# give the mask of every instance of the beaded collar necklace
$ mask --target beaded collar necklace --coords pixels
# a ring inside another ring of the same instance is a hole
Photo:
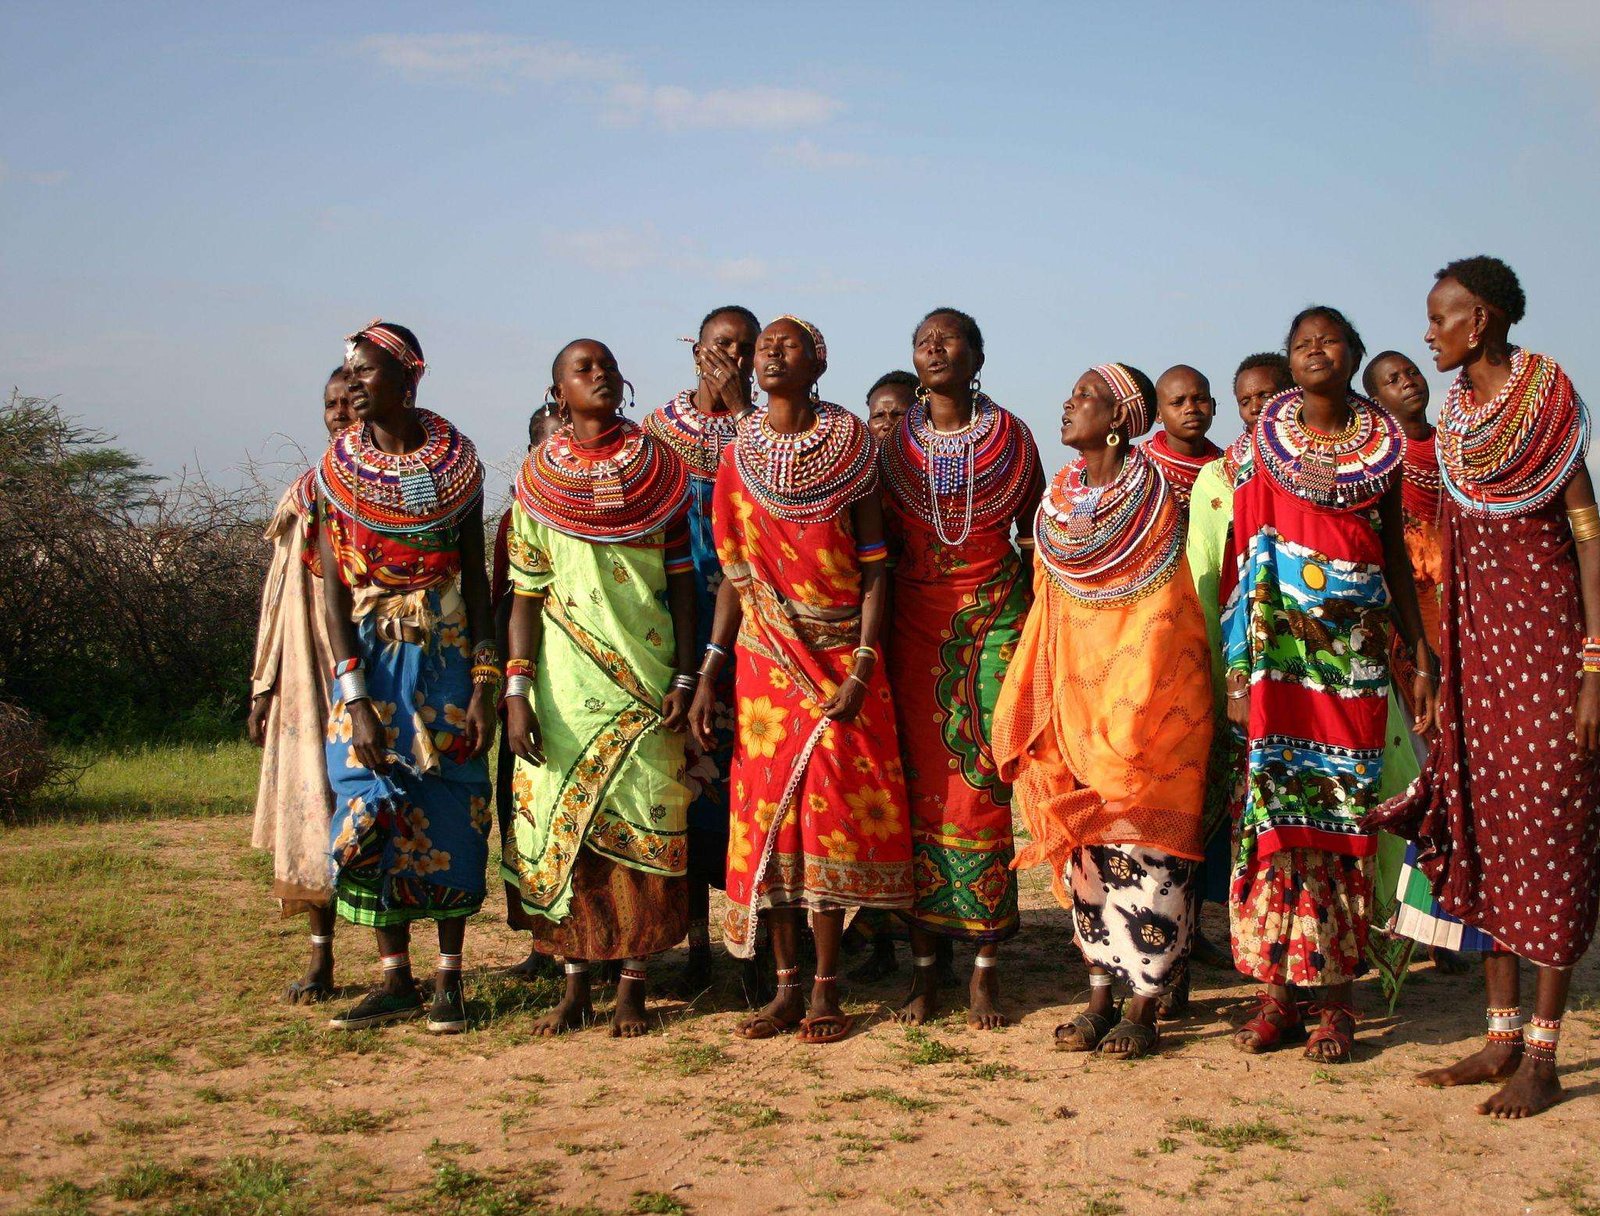
[[[563,427],[527,456],[516,481],[516,501],[530,517],[570,537],[597,543],[624,543],[661,530],[682,507],[687,494],[687,468],[672,450],[630,420],[620,419],[614,442],[597,450],[585,451],[575,442],[570,425]]]
[[[1247,477],[1252,468],[1253,458],[1252,446],[1250,433],[1246,431],[1231,442],[1223,452],[1222,459],[1224,475],[1230,487],[1237,488],[1242,479],[1241,474]]]
[[[705,480],[715,479],[723,450],[734,440],[741,415],[725,412],[707,415],[693,401],[693,390],[684,390],[673,399],[649,415],[644,422],[645,429],[672,449],[685,464],[692,476]]]
[[[1446,395],[1435,437],[1443,486],[1466,513],[1480,517],[1530,514],[1557,497],[1585,459],[1591,430],[1586,408],[1563,369],[1551,358],[1518,348],[1512,352],[1510,376],[1501,391],[1488,402],[1478,403],[1464,368]]]
[[[424,443],[412,453],[386,454],[373,443],[367,423],[355,423],[333,438],[318,470],[318,486],[334,507],[376,532],[397,536],[452,526],[482,500],[483,468],[472,442],[443,417],[419,407],[414,413],[425,434]]]
[[[1103,487],[1089,486],[1084,462],[1081,458],[1060,471],[1041,501],[1036,520],[1037,553],[1053,580],[1074,598],[1099,607],[1129,603],[1149,595],[1169,581],[1179,565],[1184,539],[1181,515],[1166,479],[1140,447],[1130,448],[1118,477]]]
[[[1402,502],[1404,513],[1414,519],[1436,523],[1441,519],[1443,499],[1443,478],[1439,466],[1436,448],[1436,432],[1423,440],[1407,439],[1402,466]]]
[[[805,524],[823,522],[878,489],[877,449],[864,423],[834,403],[815,401],[816,422],[808,431],[781,435],[770,428],[767,411],[744,417],[739,423],[733,448],[734,460],[744,484],[768,512],[788,521]]]
[[[974,531],[1007,526],[1040,478],[1036,446],[1026,426],[984,394],[974,395],[972,419],[958,431],[942,432],[933,428],[926,401],[916,400],[883,446],[883,472],[893,506],[932,527],[943,545],[960,546]]]
[[[1406,444],[1398,423],[1366,397],[1351,392],[1347,398],[1353,416],[1343,432],[1331,435],[1307,427],[1302,419],[1303,390],[1296,388],[1274,397],[1264,408],[1254,432],[1255,459],[1281,488],[1304,501],[1326,509],[1353,510],[1368,507],[1382,497],[1397,474]]]
[[[289,490],[290,500],[303,516],[315,511],[318,493],[318,466],[312,466],[295,479]]]
[[[1172,449],[1166,430],[1161,430],[1145,443],[1146,454],[1160,467],[1182,506],[1186,507],[1195,481],[1204,467],[1222,456],[1222,450],[1207,440],[1207,451],[1199,456],[1189,456]]]

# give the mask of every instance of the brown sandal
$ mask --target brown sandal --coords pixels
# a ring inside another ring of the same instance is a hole
[[[847,1038],[853,1027],[853,1021],[850,1016],[841,1014],[826,1014],[802,1019],[798,1026],[797,1038],[800,1042],[810,1044],[823,1044],[835,1042]]]
[[[1352,1006],[1328,1002],[1313,1007],[1312,1011],[1325,1019],[1310,1033],[1304,1055],[1306,1059],[1325,1064],[1341,1064],[1349,1062],[1352,1054],[1357,1013]],[[1335,1054],[1329,1055],[1318,1050],[1322,1043],[1334,1043],[1337,1049]],[[1342,1029],[1339,1024],[1341,1019],[1349,1024],[1349,1030]]]
[[[1255,1015],[1240,1027],[1232,1041],[1238,1049],[1249,1054],[1262,1054],[1276,1049],[1286,1042],[1300,1040],[1306,1033],[1302,1011],[1297,1003],[1281,1001],[1264,990],[1255,994],[1258,1005]],[[1256,1036],[1256,1043],[1250,1045],[1239,1041],[1237,1034],[1248,1032]],[[1269,1012],[1277,1014],[1282,1020],[1282,1024],[1271,1021],[1268,1016]]]
[[[761,1040],[771,1038],[794,1031],[797,1023],[783,1021],[769,1014],[757,1013],[736,1027],[735,1032],[739,1037],[749,1040]]]

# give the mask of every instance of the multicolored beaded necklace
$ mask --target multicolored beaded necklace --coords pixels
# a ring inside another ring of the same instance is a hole
[[[734,460],[746,488],[769,513],[791,522],[805,524],[823,522],[878,489],[877,449],[864,422],[834,403],[815,401],[816,422],[808,431],[782,435],[770,429],[767,411],[741,419],[734,444]]]
[[[1148,456],[1160,467],[1182,508],[1187,509],[1191,492],[1196,479],[1205,466],[1224,455],[1221,449],[1207,440],[1207,451],[1199,456],[1187,456],[1172,449],[1166,430],[1158,432],[1143,445]]]
[[[1082,458],[1062,469],[1042,498],[1036,520],[1036,551],[1053,580],[1071,597],[1098,607],[1129,603],[1153,593],[1170,580],[1179,564],[1184,542],[1181,514],[1166,479],[1140,447],[1130,448],[1117,478],[1103,487],[1090,486]]]
[[[1528,514],[1546,505],[1560,493],[1585,458],[1591,432],[1587,409],[1566,374],[1553,359],[1518,348],[1512,351],[1510,376],[1501,391],[1489,402],[1478,404],[1464,368],[1446,395],[1436,436],[1442,484],[1466,513],[1483,518]]]
[[[735,437],[740,416],[726,411],[708,415],[695,406],[693,390],[685,390],[644,419],[644,428],[674,451],[687,467],[690,475],[705,480],[715,479],[723,450]]]
[[[894,507],[932,527],[943,545],[960,546],[975,528],[984,531],[1008,525],[1042,478],[1035,442],[1027,427],[983,393],[974,395],[970,424],[952,433],[934,429],[925,400],[914,401],[905,419],[883,445],[883,473]]]
[[[517,503],[527,515],[563,534],[595,543],[627,543],[662,529],[684,505],[688,490],[688,469],[671,449],[630,420],[620,419],[604,446],[584,450],[576,441],[568,424],[527,455],[520,469],[515,488]]]
[[[302,516],[314,512],[318,498],[318,467],[314,465],[301,474],[291,485],[289,492],[289,498]]]
[[[1372,505],[1385,493],[1397,475],[1405,446],[1404,435],[1396,421],[1369,399],[1353,392],[1346,397],[1352,413],[1350,424],[1339,434],[1329,435],[1306,426],[1302,419],[1303,391],[1297,387],[1272,398],[1264,408],[1254,432],[1255,459],[1282,489],[1314,505],[1333,510],[1354,510]]]
[[[1251,435],[1247,430],[1230,443],[1221,456],[1225,478],[1231,487],[1237,488],[1252,470],[1253,458]]]
[[[1438,523],[1441,517],[1443,502],[1443,479],[1437,458],[1436,432],[1425,439],[1407,439],[1402,466],[1402,505],[1405,516],[1422,522]]]
[[[334,437],[318,469],[318,486],[334,507],[379,534],[403,536],[452,526],[482,501],[483,467],[472,442],[443,417],[419,407],[414,413],[426,436],[422,445],[412,453],[386,454],[371,441],[369,425],[357,422]]]

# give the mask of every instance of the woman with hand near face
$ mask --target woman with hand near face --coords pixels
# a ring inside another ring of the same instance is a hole
[[[976,388],[983,363],[982,334],[973,318],[953,309],[936,309],[925,317],[913,335],[913,357],[922,389],[902,424],[891,431],[882,451],[888,529],[897,557],[893,577],[895,628],[889,659],[910,799],[916,902],[910,914],[914,969],[912,991],[896,1017],[920,1025],[936,1013],[936,939],[963,939],[979,946],[970,992],[969,1025],[987,1030],[1006,1023],[996,1004],[998,947],[1020,927],[1012,856],[1011,789],[999,777],[989,739],[993,709],[1031,601],[1033,522],[1044,483],[1037,450],[1028,427]]]
[[[471,442],[444,418],[415,406],[416,386],[426,367],[420,346],[409,329],[379,320],[346,340],[351,403],[360,423],[337,434],[319,468],[319,553],[334,668],[326,757],[335,799],[330,848],[338,910],[349,921],[375,927],[383,962],[384,985],[329,1024],[347,1030],[425,1015],[430,1032],[459,1033],[467,1024],[461,990],[461,957],[466,921],[484,900],[490,786],[484,754],[494,738],[493,707],[503,678],[493,638],[483,540],[481,463]],[[409,924],[422,918],[437,921],[440,951],[431,1006],[425,1012],[409,968]]]
[[[687,789],[683,782],[685,716],[694,687],[695,584],[685,517],[689,474],[671,449],[620,414],[625,382],[609,348],[586,338],[569,343],[554,359],[550,395],[565,420],[561,429],[529,453],[518,476],[509,549],[513,592],[507,681],[507,743],[518,756],[513,782],[516,841],[508,875],[519,883],[536,949],[565,957],[566,991],[557,1008],[534,1024],[534,1034],[553,1035],[580,1027],[592,1018],[588,963],[624,959],[610,1033],[631,1038],[646,1032],[647,957],[677,944],[686,933]]]
[[[698,383],[646,417],[644,428],[680,456],[689,474],[688,525],[696,588],[697,628],[693,654],[699,656],[709,640],[717,594],[723,578],[713,534],[712,503],[715,479],[724,449],[732,442],[738,423],[751,409],[751,382],[759,321],[747,308],[729,305],[714,310],[703,319],[693,350]],[[678,986],[686,1000],[703,990],[712,980],[708,919],[710,887],[724,887],[729,826],[728,793],[733,743],[733,668],[724,667],[713,687],[715,747],[704,751],[692,736],[687,743],[687,782],[691,795],[688,818],[689,960]]]
[[[846,1037],[852,1024],[837,1002],[836,969],[846,907],[904,909],[912,902],[909,823],[892,699],[880,655],[886,577],[876,449],[863,422],[837,405],[815,399],[813,386],[828,364],[823,336],[807,323],[786,315],[765,327],[756,346],[756,371],[768,408],[744,421],[723,459],[715,488],[714,526],[725,576],[690,719],[703,747],[714,742],[713,681],[736,649],[737,738],[734,755],[724,940],[739,958],[752,955],[757,915],[768,917],[777,965],[778,996],[738,1029],[746,1038],[767,1038],[799,1027],[801,1041],[826,1044]],[[806,911],[812,912],[818,965],[809,1000],[802,999],[798,963],[799,929]]]
[[[1445,490],[1442,624],[1444,675],[1439,707],[1440,731],[1416,787],[1373,818],[1416,840],[1419,860],[1443,909],[1499,943],[1486,960],[1488,1044],[1451,1067],[1422,1073],[1420,1083],[1446,1086],[1504,1080],[1504,1086],[1477,1109],[1503,1119],[1538,1114],[1561,1096],[1554,1059],[1572,973],[1593,938],[1600,901],[1600,515],[1584,460],[1590,433],[1588,411],[1556,361],[1511,344],[1507,331],[1523,317],[1525,297],[1515,274],[1502,260],[1481,256],[1456,261],[1439,272],[1427,300],[1427,341],[1439,370],[1458,372],[1441,411],[1436,443]],[[1536,964],[1538,977],[1531,1022],[1522,1026],[1518,956]]]
[[[1139,1058],[1156,1049],[1157,1000],[1177,981],[1194,922],[1190,891],[1201,850],[1200,821],[1211,729],[1206,630],[1183,554],[1182,512],[1162,473],[1134,440],[1148,430],[1154,415],[1155,389],[1142,371],[1114,362],[1084,372],[1063,407],[1062,442],[1079,452],[1046,489],[1036,517],[1035,597],[994,713],[993,748],[1001,779],[1010,782],[1032,839],[1017,857],[1016,867],[1049,864],[1056,898],[1073,913],[1075,935],[1091,974],[1089,1007],[1055,1030],[1058,1049]],[[1118,980],[1132,989],[1133,1000],[1122,1013],[1112,998]]]
[[[1427,729],[1434,701],[1438,664],[1423,634],[1402,528],[1399,472],[1405,439],[1392,418],[1349,387],[1365,350],[1353,326],[1336,310],[1318,305],[1295,317],[1285,343],[1297,389],[1272,398],[1258,419],[1252,437],[1253,472],[1235,490],[1231,559],[1224,567],[1228,718],[1245,736],[1245,795],[1235,827],[1235,860],[1230,907],[1236,968],[1267,986],[1256,1014],[1235,1037],[1236,1047],[1253,1054],[1305,1035],[1304,1013],[1290,986],[1323,990],[1305,1056],[1319,1063],[1344,1063],[1351,1055],[1355,1025],[1351,982],[1365,969],[1377,838],[1360,820],[1377,805],[1383,770],[1390,688],[1388,653],[1391,615],[1416,659],[1417,730]]]
[[[285,917],[306,911],[310,921],[312,951],[305,976],[288,987],[288,1003],[313,1003],[333,996],[333,936],[335,915],[327,862],[328,825],[333,809],[324,751],[332,663],[320,575],[307,568],[307,543],[315,537],[317,471],[315,464],[286,489],[265,532],[274,550],[263,591],[252,677],[252,701],[246,728],[251,742],[263,750],[251,845],[273,851],[273,892]],[[325,383],[322,418],[330,439],[357,420],[350,403],[348,374],[341,364]]]

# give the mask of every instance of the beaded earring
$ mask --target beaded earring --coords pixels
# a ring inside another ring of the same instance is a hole
[[[921,404],[926,405],[930,395],[929,391],[926,386],[919,383],[914,395],[914,399]]]
[[[981,380],[978,374],[974,374],[969,385],[969,391],[975,398],[981,391]]]
[[[625,412],[634,406],[636,398],[635,388],[630,381],[624,379],[623,382],[628,390],[628,397],[626,401],[619,406],[619,412]]]

